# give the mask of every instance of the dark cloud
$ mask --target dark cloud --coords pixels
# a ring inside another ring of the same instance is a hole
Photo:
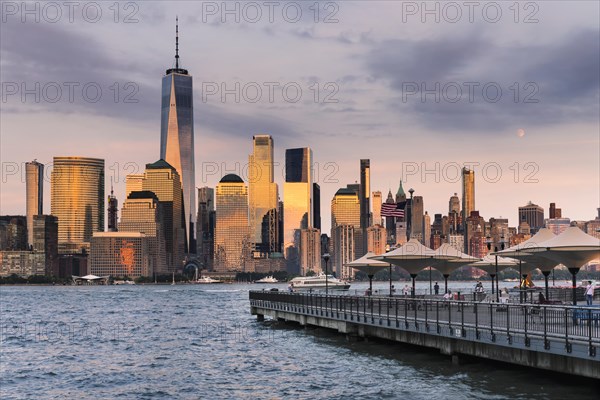
[[[521,126],[525,127],[574,122],[598,121],[600,79],[599,50],[599,32],[595,30],[581,30],[547,46],[520,45],[516,44],[500,46],[477,35],[466,37],[419,41],[391,40],[380,43],[367,54],[366,66],[375,79],[388,85],[400,94],[391,104],[392,109],[409,113],[428,128],[442,132],[461,130],[482,132]],[[468,82],[473,82],[473,96],[470,102]],[[428,93],[420,89],[429,90],[440,94],[438,102],[434,93]],[[497,99],[497,87],[503,91]],[[482,92],[487,84],[487,95]]]
[[[91,36],[77,30],[72,26],[37,23],[13,23],[2,26],[2,46],[0,52],[3,62],[2,81],[5,85],[9,82],[30,90],[39,85],[39,101],[32,95],[28,95],[23,99],[19,94],[8,97],[6,104],[18,104],[22,111],[45,111],[68,114],[75,112],[79,113],[133,119],[147,119],[150,111],[158,114],[160,97],[160,85],[152,86],[144,83],[153,75],[159,77],[165,72],[158,68],[152,68],[130,57],[117,58],[115,54]],[[87,92],[83,92],[87,84]],[[99,86],[101,93],[96,90]]]

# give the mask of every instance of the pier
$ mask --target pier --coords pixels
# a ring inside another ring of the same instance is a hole
[[[453,363],[459,363],[461,356],[476,357],[591,378],[600,379],[600,308],[550,305],[462,301],[419,298],[371,296],[331,295],[308,293],[291,293],[260,291],[251,291],[249,295],[252,314],[262,321],[265,316],[279,320],[335,330],[351,339],[378,338],[437,349],[443,354],[450,356]]]

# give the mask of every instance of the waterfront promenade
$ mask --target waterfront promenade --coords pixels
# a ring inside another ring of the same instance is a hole
[[[251,291],[249,295],[252,314],[261,320],[266,316],[286,321],[332,329],[347,335],[349,339],[374,337],[438,349],[444,354],[452,356],[453,362],[459,362],[461,356],[473,356],[586,377],[600,379],[600,308],[511,303],[507,304],[466,301],[446,301],[397,297],[336,295]]]

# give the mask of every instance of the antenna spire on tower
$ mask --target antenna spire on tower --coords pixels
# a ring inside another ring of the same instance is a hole
[[[179,69],[179,63],[178,44],[178,16],[176,16],[176,53],[175,57],[176,61],[176,65],[175,68],[178,69]]]

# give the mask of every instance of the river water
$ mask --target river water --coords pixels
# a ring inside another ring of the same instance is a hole
[[[271,321],[259,322],[249,313],[248,290],[263,289],[265,285],[231,284],[227,285],[176,285],[86,286],[17,286],[0,288],[0,399],[61,398],[69,399],[102,398],[178,398],[191,399],[252,398],[347,399],[351,398],[460,399],[597,399],[598,388],[588,383],[569,383],[571,378],[507,365],[477,361],[454,367],[448,358],[432,351],[383,342],[347,342],[344,336],[320,329],[303,329]],[[356,283],[353,288],[363,292],[368,283]],[[430,284],[420,281],[418,289],[425,290]],[[379,282],[374,287],[386,288],[387,284]],[[278,284],[280,289],[285,290],[286,284]]]

